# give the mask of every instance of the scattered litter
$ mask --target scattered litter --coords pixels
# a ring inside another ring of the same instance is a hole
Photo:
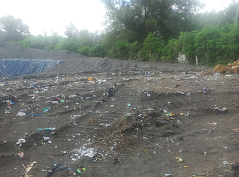
[[[20,111],[20,112],[17,113],[17,117],[20,116],[18,117],[25,116],[26,116],[26,113]]]
[[[20,158],[24,158],[24,154],[25,153],[21,152],[17,154]]]
[[[79,174],[82,174],[81,170],[83,170],[85,173],[86,169],[87,168],[78,168],[77,171]]]
[[[226,107],[218,108],[220,107],[215,107],[215,111],[216,110],[220,112],[224,112],[228,110],[227,109]]]
[[[217,126],[217,123],[215,122],[211,122],[213,123],[208,122],[207,124],[213,126]]]
[[[4,110],[5,112],[5,114],[9,114],[10,112],[10,110]]]
[[[74,175],[76,175],[73,169],[69,167],[61,165],[59,165],[55,164],[53,168],[51,169],[53,170],[49,170],[47,176],[45,177],[50,177],[51,176],[58,171],[64,171],[65,170],[72,171]]]
[[[74,149],[72,153],[73,153],[71,157],[72,157],[72,161],[73,160],[77,158],[80,158],[84,156],[86,156],[92,158],[94,157],[97,151],[95,150],[97,149],[91,148],[86,148],[86,145],[83,146],[79,149]]]
[[[37,131],[47,130],[54,131],[56,129],[54,128],[38,128]]]
[[[36,163],[37,165],[37,162],[35,160],[34,162],[27,166],[24,174],[24,177],[28,177],[29,175],[28,174],[32,168],[33,168]]]
[[[183,160],[184,159],[180,158],[179,157],[178,162],[183,162]]]
[[[107,124],[102,123],[100,124],[101,126],[110,127],[111,125],[112,124]]]
[[[82,173],[78,167],[77,171],[79,174],[83,174]]]
[[[90,119],[89,120],[90,123],[93,123],[97,120],[92,118]]]
[[[24,139],[19,139],[16,144],[17,146],[18,144],[20,148],[24,142],[25,144],[26,140]]]
[[[234,128],[233,131],[237,133],[239,133],[239,128]]]
[[[50,137],[43,137],[43,141],[49,141],[50,139]]]
[[[227,161],[223,161],[223,165],[228,165],[229,163]]]
[[[32,117],[37,116],[43,115],[41,114],[32,114]]]
[[[22,163],[23,168],[26,168],[24,164]]]
[[[180,83],[178,83],[175,85],[176,89],[179,85],[180,87]]]
[[[44,108],[43,111],[44,113],[48,113],[49,112],[51,108],[49,106],[48,108]]]

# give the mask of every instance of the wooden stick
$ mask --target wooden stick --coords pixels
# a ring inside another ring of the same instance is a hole
[[[119,154],[116,154],[120,163],[121,163],[121,161],[118,155]]]

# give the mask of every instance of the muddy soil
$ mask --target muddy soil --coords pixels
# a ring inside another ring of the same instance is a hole
[[[102,72],[87,74],[79,73],[47,77],[28,77],[5,79],[1,79],[0,86],[1,92],[0,123],[0,176],[10,177],[31,176],[38,177],[51,176],[86,176],[135,177],[142,176],[147,177],[154,176],[158,177],[169,176],[175,177],[208,176],[233,177],[239,176],[239,167],[238,163],[239,153],[238,149],[239,141],[239,121],[238,117],[239,109],[238,91],[239,85],[237,75],[212,75],[202,71],[178,72],[141,72],[129,69],[130,72]],[[53,169],[54,164],[70,167],[61,171],[54,171],[48,175],[48,171]],[[26,167],[36,161],[35,165],[26,173]],[[16,145],[19,139],[27,141]],[[20,153],[25,153],[22,159]]]

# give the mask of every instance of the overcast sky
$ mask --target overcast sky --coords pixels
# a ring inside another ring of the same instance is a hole
[[[21,18],[25,24],[27,24],[30,28],[30,32],[34,35],[43,34],[46,29],[47,34],[51,36],[52,31],[56,32],[61,35],[63,35],[65,30],[65,26],[72,22],[79,30],[83,29],[87,29],[91,32],[94,32],[98,30],[103,30],[104,28],[103,24],[105,12],[104,6],[100,2],[100,0],[37,0],[1,0],[0,17],[8,15],[12,15],[16,18]],[[218,11],[229,5],[230,0],[200,0],[206,4],[205,10],[209,11],[214,10]]]

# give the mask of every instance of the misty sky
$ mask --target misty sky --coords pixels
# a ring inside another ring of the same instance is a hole
[[[51,36],[52,31],[56,32],[61,35],[63,35],[65,30],[65,26],[72,22],[79,30],[83,29],[87,29],[91,32],[104,29],[103,23],[105,14],[104,6],[100,2],[100,0],[40,0],[2,0],[1,4],[0,17],[8,15],[12,15],[16,18],[21,18],[25,24],[27,24],[30,28],[30,32],[34,35],[43,34],[46,29],[47,34]],[[215,11],[221,10],[229,5],[230,0],[200,0],[208,5],[205,8],[206,11],[217,10]]]

